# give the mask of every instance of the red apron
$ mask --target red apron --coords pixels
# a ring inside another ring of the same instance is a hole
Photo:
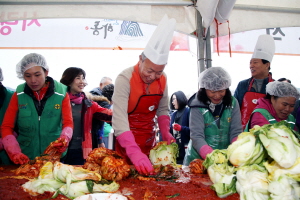
[[[263,98],[267,95],[263,93],[252,92],[250,91],[252,87],[254,81],[253,77],[249,85],[248,90],[245,94],[243,98],[241,109],[241,114],[243,130],[248,122],[249,119],[251,114],[256,106],[257,106],[257,102],[259,98]],[[269,81],[270,82],[274,81],[273,80],[271,75],[270,74],[268,75]]]
[[[142,95],[139,99],[137,104],[134,110],[128,114],[129,125],[132,132],[135,138],[137,145],[141,148],[142,152],[148,156],[153,146],[155,146],[156,141],[155,138],[155,131],[154,129],[155,125],[154,118],[156,114],[156,110],[158,109],[159,103],[163,95],[161,94],[152,94],[150,95]],[[117,152],[121,154],[126,159],[129,164],[132,164],[128,158],[125,150],[117,141],[115,147]]]

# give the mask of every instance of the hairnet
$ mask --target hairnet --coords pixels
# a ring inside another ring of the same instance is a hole
[[[298,98],[299,100],[300,94],[297,88],[291,84],[287,82],[274,81],[267,84],[266,89],[266,93],[274,96],[281,97],[295,97],[297,101]]]
[[[200,74],[199,80],[200,88],[204,88],[209,90],[216,91],[223,90],[229,88],[231,84],[231,78],[228,72],[226,71],[221,67],[212,67],[207,69]]]
[[[3,80],[3,78],[2,69],[0,67],[0,82],[4,81]]]
[[[29,69],[36,66],[40,66],[44,68],[45,70],[49,71],[49,68],[44,57],[42,55],[35,53],[30,53],[23,57],[22,59],[16,66],[17,77],[21,79],[24,79],[24,72]]]

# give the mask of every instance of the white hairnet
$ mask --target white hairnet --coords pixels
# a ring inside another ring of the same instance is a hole
[[[199,80],[200,88],[204,88],[209,90],[216,91],[223,90],[229,88],[231,84],[231,78],[228,72],[226,71],[221,67],[212,67],[207,69],[200,74]]]
[[[266,89],[266,93],[274,96],[281,97],[295,97],[297,101],[298,98],[299,100],[300,94],[297,88],[291,84],[287,82],[274,81],[267,84]]]
[[[0,67],[0,82],[4,81],[3,80],[3,78],[2,69]]]
[[[44,57],[42,55],[35,53],[30,53],[23,57],[22,59],[16,66],[17,77],[21,79],[24,79],[24,72],[29,69],[36,66],[40,66],[44,68],[45,70],[49,71],[49,68]]]

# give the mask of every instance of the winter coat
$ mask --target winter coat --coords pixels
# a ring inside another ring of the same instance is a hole
[[[110,123],[112,118],[112,111],[109,109],[104,108],[100,106],[95,102],[85,97],[83,101],[82,112],[85,114],[81,116],[83,117],[81,120],[83,125],[82,129],[83,133],[83,141],[82,146],[84,154],[83,156],[85,160],[92,149],[92,141],[94,137],[92,131],[92,120],[95,119],[103,121],[108,122]],[[85,137],[86,135],[90,135],[91,140],[86,140]]]
[[[300,129],[300,100],[297,100],[295,104],[294,111],[293,110],[292,115],[295,117],[296,121],[296,125],[299,131]]]
[[[287,120],[288,116],[286,119],[282,119],[278,118],[275,110],[270,100],[271,99],[260,98],[258,101],[258,105],[256,106],[254,111],[257,109],[264,109],[273,116],[276,121],[279,122],[283,120]],[[254,113],[253,112],[248,123],[249,129],[253,128],[256,125],[262,126],[266,124],[270,124],[270,123],[267,116],[263,116],[261,113],[257,112]],[[294,121],[295,123],[295,120],[293,116]],[[290,115],[292,116],[291,113]]]
[[[176,109],[172,103],[173,99],[172,99],[174,94],[176,97],[177,102],[178,106],[178,110],[175,110],[171,115],[170,128],[170,132],[174,137],[175,138],[179,148],[179,155],[177,158],[177,162],[178,164],[182,164],[185,154],[185,147],[187,146],[190,139],[189,117],[190,111],[189,107],[187,107],[187,99],[185,95],[182,91],[177,91],[171,95],[170,102],[170,106],[171,110],[172,110]],[[173,128],[173,124],[176,123],[180,125],[181,126],[181,130],[176,132]]]
[[[1,126],[5,113],[11,98],[14,92],[10,90],[5,87],[0,83],[0,126]],[[4,164],[6,165],[13,164],[12,160],[11,162],[5,150],[3,149],[1,150],[0,151],[0,164]],[[0,139],[1,137],[1,128],[0,130]]]
[[[102,142],[104,125],[104,121],[100,121],[97,119],[93,119],[92,122],[92,127],[93,143],[93,148],[98,148],[98,144],[101,144]],[[91,100],[98,103],[101,107],[110,109],[111,105],[110,106],[110,101],[105,97],[102,95],[98,95],[95,93],[91,93],[92,91],[90,93],[86,93],[86,97]]]
[[[179,131],[180,135],[180,137],[179,138],[175,138],[177,143],[179,147],[179,155],[177,159],[177,163],[180,164],[182,164],[185,154],[185,147],[187,146],[190,139],[190,135],[189,120],[190,108],[185,106],[184,111],[181,117],[182,118],[181,121],[180,126],[181,124],[181,130]],[[170,131],[173,136],[176,137],[176,135],[174,135],[174,131],[172,125],[174,123],[176,123],[175,120],[178,111],[174,111],[171,116]]]
[[[90,94],[94,95],[102,96],[102,90],[98,87],[93,89],[88,93],[92,93]]]
[[[8,89],[1,84],[0,85],[0,125],[1,125],[7,108],[11,98],[14,92]]]

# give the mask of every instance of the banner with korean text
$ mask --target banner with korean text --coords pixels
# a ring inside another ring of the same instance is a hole
[[[130,21],[128,21],[105,19],[84,19],[38,19],[3,22],[0,23],[0,49],[57,49],[109,49],[114,50],[125,49],[129,49],[133,50],[138,49],[143,49],[146,45],[156,27],[157,26]],[[190,38],[186,35],[178,32],[174,32],[173,42],[170,50],[185,51],[189,50],[188,39]]]

